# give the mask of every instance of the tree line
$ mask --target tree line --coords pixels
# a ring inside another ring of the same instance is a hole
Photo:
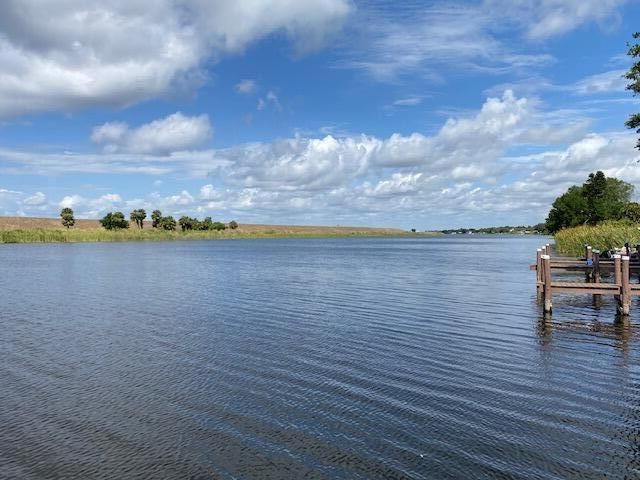
[[[160,210],[154,210],[151,215],[152,228],[168,231],[175,231],[179,225],[182,231],[193,230],[203,231],[212,230],[221,231],[227,228],[234,229],[238,228],[238,223],[233,219],[228,225],[219,221],[213,221],[210,216],[206,217],[202,220],[187,216],[183,216],[176,222],[173,216],[163,216]],[[130,212],[128,221],[123,213],[119,211],[107,213],[100,221],[101,225],[108,230],[126,229],[130,228],[130,224],[134,224],[140,229],[144,229],[144,221],[147,217],[145,209],[137,209]],[[67,207],[62,209],[60,213],[61,221],[64,227],[69,228],[75,225],[75,220],[73,210]]]
[[[590,173],[584,184],[580,186],[576,185],[572,186],[563,194],[556,198],[548,215],[545,224],[550,233],[554,233],[562,229],[586,224],[593,225],[606,220],[622,220],[626,219],[636,223],[640,223],[640,204],[629,201],[634,190],[633,185],[612,177],[606,177],[602,171]]]

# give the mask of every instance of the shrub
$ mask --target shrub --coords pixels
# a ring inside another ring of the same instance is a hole
[[[229,222],[229,225],[228,225],[230,229],[234,230],[238,228],[238,224],[235,220],[231,220],[233,221]]]
[[[99,221],[106,230],[123,229],[129,228],[129,223],[122,212],[111,212],[104,217]]]

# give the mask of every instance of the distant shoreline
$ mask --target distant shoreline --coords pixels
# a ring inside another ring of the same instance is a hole
[[[143,230],[133,226],[128,229],[114,230],[106,230],[101,227],[98,220],[77,219],[75,226],[69,229],[62,227],[59,219],[24,217],[0,217],[0,243],[65,243],[98,242],[155,241],[184,240],[246,239],[255,238],[308,238],[341,237],[422,236],[436,236],[441,234],[437,232],[424,232],[418,233],[392,228],[332,226],[263,225],[259,224],[240,224],[237,229],[228,229],[221,231],[168,231],[151,228],[151,222],[145,222]]]

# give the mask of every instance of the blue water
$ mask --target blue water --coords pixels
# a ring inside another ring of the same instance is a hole
[[[0,478],[32,479],[145,478],[177,479],[554,478],[640,478],[640,407],[639,330],[616,321],[612,298],[595,305],[589,297],[554,297],[554,320],[544,321],[536,298],[534,274],[528,270],[542,237],[450,236],[442,238],[290,239],[104,244],[0,245]],[[640,305],[632,305],[631,325],[637,322]]]

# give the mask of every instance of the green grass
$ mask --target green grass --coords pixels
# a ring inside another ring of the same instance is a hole
[[[584,244],[589,245],[596,249],[603,251],[609,249],[622,247],[626,241],[633,245],[640,242],[640,225],[622,221],[609,221],[595,226],[582,226],[561,230],[554,235],[556,248],[562,254],[579,257],[584,256]]]
[[[378,232],[374,233],[362,232],[332,233],[285,232],[274,230],[255,231],[247,232],[227,229],[223,231],[168,231],[153,229],[146,229],[142,230],[136,229],[113,230],[97,229],[30,229],[26,230],[0,230],[0,243],[54,243],[101,242],[148,241],[223,239],[244,238],[287,238],[291,237],[300,238],[371,236],[399,236],[399,234],[391,233],[387,234]],[[414,236],[410,232],[407,236]]]

